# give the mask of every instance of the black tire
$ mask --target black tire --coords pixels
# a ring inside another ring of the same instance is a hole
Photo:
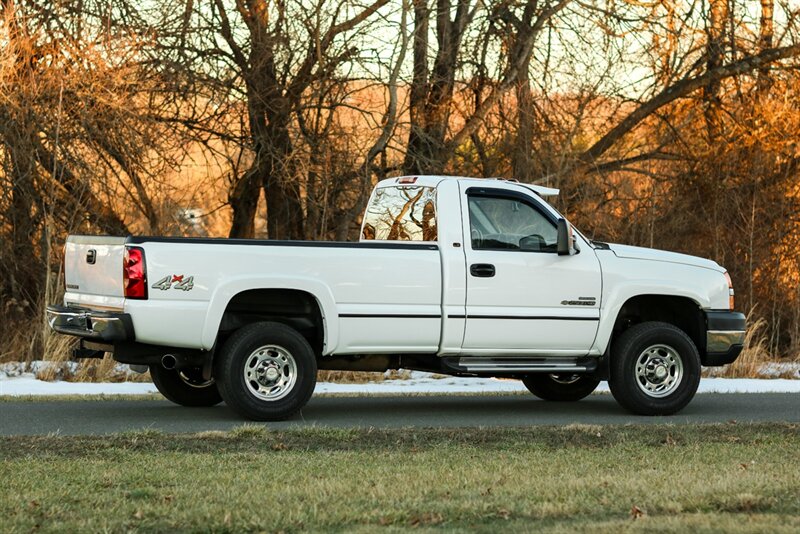
[[[660,322],[644,322],[631,327],[612,341],[609,388],[617,402],[631,412],[641,415],[671,415],[681,410],[693,399],[699,385],[701,370],[700,358],[696,346],[686,333],[671,324]]]
[[[543,400],[561,402],[571,402],[581,400],[593,392],[598,386],[600,381],[589,376],[585,375],[555,374],[533,374],[522,379],[523,383],[532,394]]]
[[[173,403],[188,407],[209,407],[223,402],[214,380],[206,381],[202,379],[202,371],[198,367],[179,372],[173,369],[167,369],[160,365],[151,365],[149,368],[151,377],[155,386],[162,395]]]
[[[317,365],[314,353],[307,340],[294,329],[284,324],[272,322],[258,322],[243,327],[230,336],[215,360],[214,374],[221,394],[227,405],[243,417],[259,421],[275,421],[287,419],[295,414],[308,402],[316,386]],[[251,379],[246,378],[245,373],[252,375]]]

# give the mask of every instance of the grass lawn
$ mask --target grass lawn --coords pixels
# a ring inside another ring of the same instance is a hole
[[[54,531],[120,531],[169,532],[310,531],[439,530],[517,531],[800,532],[800,426],[787,424],[749,425],[731,423],[724,425],[670,426],[587,426],[441,430],[346,430],[310,429],[273,432],[249,425],[227,433],[172,435],[146,431],[99,437],[0,437],[0,530],[5,532]]]

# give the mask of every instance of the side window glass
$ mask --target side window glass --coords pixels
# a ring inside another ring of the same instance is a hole
[[[540,252],[557,252],[557,230],[555,225],[540,212],[529,204],[515,199],[500,197],[472,196],[468,197],[471,242],[473,250],[518,250]]]
[[[435,188],[419,186],[380,187],[376,192],[365,213],[365,219],[362,232],[362,239],[367,240],[430,241],[437,241],[437,224],[435,203],[436,199]]]

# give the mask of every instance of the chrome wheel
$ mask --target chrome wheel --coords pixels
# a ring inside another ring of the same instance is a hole
[[[200,389],[208,387],[214,384],[214,379],[204,380],[202,377],[202,373],[199,373],[199,376],[193,376],[192,374],[188,374],[183,371],[178,372],[178,376],[183,383],[190,387]]]
[[[572,384],[580,380],[582,375],[578,374],[550,374],[549,377],[555,382],[561,384]]]
[[[637,359],[635,368],[636,382],[640,390],[650,397],[659,398],[666,397],[675,391],[680,384],[683,377],[683,361],[675,349],[667,345],[651,345],[643,351]]]
[[[253,395],[262,400],[273,401],[283,398],[292,390],[297,380],[298,375],[296,362],[291,353],[284,348],[276,345],[265,345],[253,351],[246,361],[244,368],[244,376],[248,389]]]
[[[159,363],[149,366],[150,375],[155,386],[164,397],[176,404],[189,407],[209,407],[220,403],[222,399],[215,380],[203,380],[201,367],[190,367],[180,370],[168,369]]]

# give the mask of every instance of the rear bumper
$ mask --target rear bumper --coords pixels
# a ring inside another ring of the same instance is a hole
[[[706,311],[706,353],[701,363],[706,366],[721,366],[734,362],[742,351],[746,332],[746,325],[744,313],[725,311]]]
[[[135,338],[132,320],[129,314],[85,309],[81,308],[61,306],[48,306],[46,311],[48,324],[55,331],[59,333],[104,342],[114,342],[133,341]]]

